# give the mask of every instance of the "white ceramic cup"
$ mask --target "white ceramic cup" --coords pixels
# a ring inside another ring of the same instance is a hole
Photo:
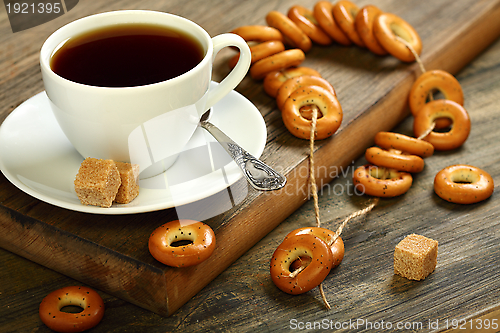
[[[146,176],[151,176],[170,167],[196,130],[201,115],[237,86],[249,70],[251,55],[247,43],[240,37],[234,34],[223,34],[211,38],[207,32],[198,25],[187,19],[167,13],[143,10],[124,10],[93,15],[69,23],[52,34],[43,44],[40,55],[40,63],[44,85],[54,114],[65,135],[82,156],[128,162],[139,164],[141,172],[152,165],[156,166]],[[91,86],[70,81],[53,72],[50,66],[51,55],[69,39],[94,29],[122,23],[139,23],[156,24],[182,31],[195,38],[203,47],[204,57],[196,67],[185,73],[169,80],[153,84],[122,88]],[[223,47],[234,46],[240,50],[240,59],[236,67],[214,88],[210,89],[213,62],[217,54]]]

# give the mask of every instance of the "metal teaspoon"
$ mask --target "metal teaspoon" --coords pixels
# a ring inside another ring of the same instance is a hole
[[[211,134],[221,145],[241,169],[246,179],[255,189],[264,191],[281,189],[286,184],[286,178],[282,175],[246,151],[214,125],[208,121],[210,117],[211,109],[210,109],[201,116],[199,125]]]

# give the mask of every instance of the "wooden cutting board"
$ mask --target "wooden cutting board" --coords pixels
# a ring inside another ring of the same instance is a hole
[[[206,261],[195,267],[179,269],[169,268],[155,261],[148,252],[147,241],[150,234],[157,226],[176,218],[174,209],[134,215],[118,216],[88,214],[70,211],[47,204],[24,194],[0,175],[0,246],[10,251],[99,289],[166,317],[175,311],[308,199],[308,142],[294,138],[285,129],[273,99],[265,94],[261,83],[248,77],[236,89],[254,103],[264,116],[268,130],[267,146],[261,158],[273,167],[284,170],[288,179],[287,185],[282,191],[267,193],[251,190],[243,202],[225,213],[206,221],[215,231],[218,245],[213,255]],[[380,57],[356,46],[347,47],[333,45],[326,47],[314,46],[303,65],[317,69],[334,86],[344,111],[343,124],[334,137],[316,143],[315,162],[320,187],[332,180],[341,168],[345,168],[372,143],[375,133],[392,128],[408,115],[407,96],[412,83],[420,73],[417,65],[403,63],[390,56]],[[413,25],[423,40],[422,60],[427,69],[443,69],[455,74],[500,35],[500,1],[407,1],[387,0],[376,4],[383,10],[395,13]],[[283,1],[276,5],[272,3],[219,1],[210,3],[200,0],[181,7],[181,2],[173,2],[169,8],[148,7],[149,2],[123,1],[121,8],[147,8],[164,10],[187,17],[199,23],[213,36],[243,25],[264,24],[267,11],[276,10],[285,13],[295,2]],[[17,90],[15,82],[23,81],[22,71],[5,73],[0,79],[4,86],[9,105],[20,104],[26,97]],[[214,74],[216,81],[228,72],[225,61],[233,54],[228,50],[219,55]],[[85,3],[78,17],[105,10],[118,9],[111,6],[104,8]],[[27,42],[31,37],[25,34],[2,38],[2,43]],[[218,205],[221,193],[201,201],[206,206]],[[37,59],[33,55],[26,60],[28,68],[35,68]],[[35,92],[44,90],[39,78],[32,88]],[[9,56],[2,53],[0,60],[2,65],[9,64]],[[312,8],[315,2],[305,0],[302,5]],[[235,186],[242,188],[247,186],[246,181],[239,181]],[[3,108],[2,119],[6,117],[11,108]],[[368,1],[354,1],[360,6],[367,5]],[[53,23],[53,31],[59,26]]]

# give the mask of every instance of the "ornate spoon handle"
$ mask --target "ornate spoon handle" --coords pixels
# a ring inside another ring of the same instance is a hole
[[[282,175],[246,151],[231,139],[218,128],[214,125],[207,121],[201,121],[200,126],[209,132],[222,146],[240,168],[248,181],[255,189],[262,190],[275,190],[280,189],[286,184],[286,178]]]

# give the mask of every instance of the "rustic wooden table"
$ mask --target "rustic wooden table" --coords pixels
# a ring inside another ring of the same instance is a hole
[[[500,271],[499,266],[500,242],[498,193],[482,203],[464,206],[447,203],[433,193],[433,177],[444,167],[458,163],[471,164],[489,171],[496,183],[500,182],[499,109],[496,102],[500,99],[500,1],[443,1],[439,3],[387,0],[376,3],[381,9],[399,14],[415,26],[424,41],[423,61],[428,69],[442,68],[456,74],[464,90],[466,107],[472,119],[472,131],[466,144],[457,150],[437,153],[426,160],[425,170],[414,177],[414,184],[408,193],[398,198],[381,200],[372,212],[349,222],[342,235],[346,249],[345,261],[324,280],[325,294],[333,309],[326,311],[317,289],[300,296],[285,295],[273,285],[269,275],[269,258],[287,233],[297,228],[314,225],[313,205],[304,189],[307,182],[307,142],[293,138],[285,130],[273,100],[263,92],[261,83],[247,77],[237,89],[261,110],[268,128],[268,142],[262,158],[272,165],[285,168],[290,186],[278,195],[263,195],[250,190],[248,197],[240,206],[208,221],[214,228],[220,242],[212,260],[201,269],[184,272],[166,269],[149,257],[141,239],[153,228],[175,216],[171,210],[129,216],[105,217],[72,212],[43,203],[26,195],[0,176],[0,332],[49,332],[38,317],[38,305],[45,295],[64,286],[86,284],[97,289],[105,301],[106,315],[93,332],[251,331],[328,330],[360,331],[372,329],[378,331],[392,330],[429,331],[443,330],[494,331],[500,331]],[[345,114],[343,126],[334,139],[317,143],[318,166],[329,172],[320,176],[321,188],[319,202],[323,226],[335,230],[345,217],[365,206],[370,198],[353,192],[352,175],[355,166],[367,163],[361,156],[378,130],[391,130],[412,135],[412,117],[407,117],[406,94],[419,70],[415,64],[403,64],[391,57],[378,57],[361,48],[335,46],[312,48],[304,64],[316,69],[335,86]],[[59,18],[28,30],[12,33],[4,7],[0,8],[0,121],[4,120],[18,105],[43,89],[38,62],[38,53],[43,40],[57,28],[80,17],[109,10],[142,8],[165,11],[184,16],[200,24],[213,36],[246,24],[265,24],[264,17],[269,10],[287,11],[294,1],[171,1],[167,2],[122,0],[109,3],[81,0],[77,6]],[[71,239],[77,245],[99,244],[101,248],[119,253],[125,264],[129,257],[179,283],[186,281],[186,296],[176,298],[169,317],[161,316],[147,309],[162,312],[163,304],[148,305],[146,285],[139,285],[131,292],[123,292],[115,285],[103,283],[99,276],[113,275],[115,267],[90,266],[96,275],[77,274],[71,269],[78,264],[78,250],[71,247]],[[392,258],[395,245],[409,233],[418,233],[439,241],[438,266],[425,281],[415,282],[393,275]],[[53,257],[42,252],[54,229],[61,234]],[[227,50],[220,55],[213,77],[216,81],[228,71],[223,60],[233,53]],[[43,237],[32,236],[37,229],[45,232]],[[312,8],[314,1],[303,1],[304,6]],[[355,1],[360,7],[371,2]],[[100,231],[104,223],[110,227]]]

